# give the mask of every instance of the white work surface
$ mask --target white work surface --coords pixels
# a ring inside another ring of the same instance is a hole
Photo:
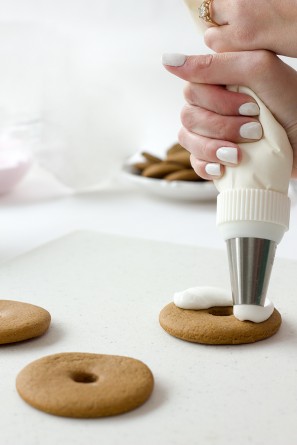
[[[206,346],[188,343],[171,337],[158,325],[159,310],[171,300],[174,290],[199,284],[227,286],[228,274],[225,254],[215,250],[99,234],[94,232],[77,232],[47,245],[2,266],[0,273],[0,298],[9,298],[41,305],[51,312],[52,324],[48,333],[41,338],[18,344],[1,347],[0,414],[1,443],[6,445],[73,444],[133,445],[144,444],[180,445],[189,444],[243,445],[254,444],[290,445],[296,442],[297,389],[296,384],[297,363],[296,346],[297,333],[296,292],[295,280],[297,263],[290,260],[277,260],[269,294],[282,314],[283,323],[279,332],[270,339],[250,345],[236,346]],[[140,359],[150,367],[155,377],[155,389],[148,402],[133,412],[112,418],[89,420],[60,418],[37,411],[25,403],[18,395],[15,388],[15,376],[26,364],[45,355],[68,351],[79,351],[125,355]]]
[[[297,443],[296,420],[297,397],[296,316],[295,308],[297,251],[297,203],[292,201],[291,227],[278,248],[270,295],[283,315],[284,322],[279,333],[267,341],[241,347],[209,347],[190,344],[172,338],[158,326],[158,312],[170,299],[174,289],[200,284],[228,284],[228,275],[224,244],[215,225],[216,202],[198,202],[172,201],[148,195],[118,180],[106,189],[77,194],[62,186],[35,165],[21,184],[11,194],[0,197],[0,298],[28,301],[46,307],[52,314],[53,322],[48,335],[19,345],[1,347],[0,364],[1,373],[0,386],[1,394],[0,417],[1,445],[77,444],[130,445],[201,445],[248,444],[290,445]],[[106,151],[108,159],[114,148],[127,144],[127,156],[138,150],[154,151],[157,146],[164,149],[175,140],[179,125],[179,111],[183,104],[182,93],[183,83],[164,71],[160,62],[161,52],[208,53],[181,0],[156,0],[148,2],[95,0],[55,0],[39,2],[35,0],[11,0],[0,5],[1,19],[21,25],[36,23],[49,30],[48,40],[58,32],[57,63],[65,59],[56,82],[56,71],[51,70],[42,104],[37,93],[39,64],[26,62],[21,70],[16,68],[17,80],[10,92],[6,82],[1,82],[1,101],[25,103],[28,112],[40,107],[56,119],[57,110],[61,121],[59,127],[77,139],[82,161],[90,158],[89,143],[79,144],[93,133],[90,146]],[[18,396],[14,387],[15,376],[22,367],[36,358],[61,351],[81,351],[129,355],[142,360],[150,366],[155,376],[156,384],[152,398],[141,408],[123,416],[88,421],[64,419],[47,415],[30,408]],[[94,230],[98,232],[133,237],[131,241],[85,233],[70,236],[24,256],[17,257],[51,240],[79,230]],[[97,100],[100,96],[117,105],[110,109],[116,144],[106,146],[101,142],[111,116],[106,111],[107,100]],[[95,126],[79,125],[69,117],[76,110],[79,122],[93,112]],[[2,58],[2,75],[10,80],[14,78]],[[73,160],[73,147],[70,143],[68,162]],[[72,73],[72,87],[69,91],[68,72]],[[152,240],[172,242],[177,244],[158,244]],[[24,82],[25,87],[19,98],[19,90]]]
[[[225,244],[220,235],[215,224],[216,214],[216,204],[215,200],[208,202],[188,202],[180,200],[176,201],[147,194],[131,185],[123,180],[118,180],[108,188],[87,193],[75,194],[61,185],[45,172],[35,166],[22,183],[12,193],[0,197],[0,209],[1,213],[0,224],[1,237],[0,254],[0,264],[49,241],[77,230],[90,230],[155,240],[166,241],[195,246],[209,247],[225,251]],[[291,213],[291,227],[278,247],[277,256],[297,260],[297,194],[293,199]]]

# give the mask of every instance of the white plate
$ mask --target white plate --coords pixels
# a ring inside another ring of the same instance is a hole
[[[150,193],[163,197],[174,199],[192,201],[206,201],[215,200],[218,193],[212,181],[195,182],[185,181],[168,181],[161,179],[150,178],[144,177],[138,174],[131,163],[128,163],[123,166],[123,174],[126,179],[134,184]]]

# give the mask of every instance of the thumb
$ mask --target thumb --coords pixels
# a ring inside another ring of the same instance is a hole
[[[173,74],[187,81],[194,83],[201,83],[223,85],[239,84],[239,85],[252,87],[258,72],[258,77],[263,76],[263,67],[267,66],[265,59],[273,58],[272,53],[265,51],[247,51],[243,52],[235,52],[215,54],[192,56],[188,56],[180,54],[164,54],[162,61],[166,69]]]

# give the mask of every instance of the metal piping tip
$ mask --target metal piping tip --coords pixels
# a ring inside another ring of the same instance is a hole
[[[233,301],[234,305],[242,305],[244,304],[264,306],[271,273],[277,245],[274,241],[257,238],[235,238],[227,240],[227,246]]]

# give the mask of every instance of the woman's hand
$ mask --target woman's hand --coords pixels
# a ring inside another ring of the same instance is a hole
[[[192,154],[191,158],[193,167],[200,176],[206,179],[213,179],[222,175],[224,171],[224,165],[236,166],[241,160],[241,153],[237,143],[259,140],[262,136],[262,128],[257,117],[259,109],[253,98],[247,95],[228,91],[224,85],[240,85],[248,87],[254,91],[270,110],[286,131],[292,146],[294,154],[294,161],[292,176],[297,178],[297,72],[283,62],[271,52],[261,50],[186,57],[187,56],[172,54],[163,56],[163,62],[167,70],[188,82],[185,88],[185,98],[187,103],[182,111],[181,117],[183,126],[179,134],[179,142]]]
[[[217,52],[223,52],[262,49],[270,50],[278,54],[294,57],[297,57],[297,5],[296,0],[213,0],[211,4],[211,16],[213,20],[221,26],[210,27],[205,34],[205,43],[212,49]]]

